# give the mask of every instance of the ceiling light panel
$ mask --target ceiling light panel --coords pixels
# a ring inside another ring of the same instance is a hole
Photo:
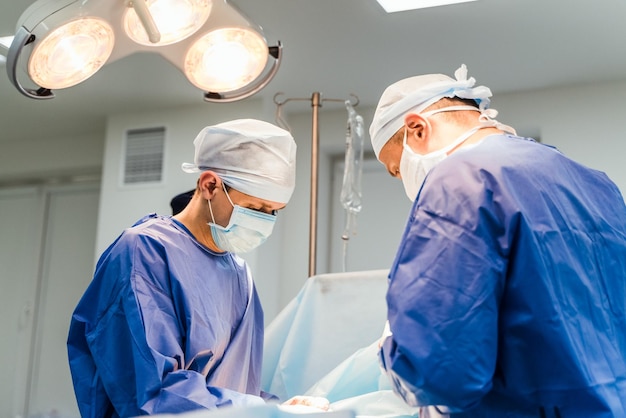
[[[388,13],[411,10],[453,4],[468,2],[477,0],[377,0],[384,10]]]

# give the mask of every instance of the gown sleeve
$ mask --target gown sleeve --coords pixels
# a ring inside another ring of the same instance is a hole
[[[467,409],[477,404],[490,389],[497,355],[497,341],[498,307],[504,284],[507,261],[508,229],[504,224],[506,208],[485,181],[457,167],[455,173],[431,172],[415,202],[395,261],[390,273],[390,283],[387,295],[388,314],[392,335],[383,342],[379,357],[394,388],[410,406],[438,405],[443,412],[453,412]]]
[[[220,360],[211,358],[216,353],[209,348],[200,358],[186,359],[184,347],[185,341],[184,320],[180,318],[181,308],[173,300],[170,289],[161,286],[168,274],[160,248],[144,244],[139,246],[132,242],[125,245],[119,244],[98,263],[95,279],[74,314],[69,336],[70,364],[72,368],[90,369],[112,405],[120,416],[132,416],[163,413],[175,413],[233,405],[237,406],[263,404],[261,397],[223,388],[208,386],[202,370],[208,362]],[[105,401],[88,393],[77,395],[82,416],[100,416]],[[85,382],[87,387],[93,386],[93,382]],[[129,276],[127,280],[120,280],[124,275]],[[223,319],[213,318],[217,323]]]

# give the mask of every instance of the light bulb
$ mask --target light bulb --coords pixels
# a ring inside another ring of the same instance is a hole
[[[159,42],[154,43],[150,41],[147,33],[133,7],[127,8],[124,17],[124,28],[127,34],[133,41],[142,45],[153,46],[160,46],[172,44],[181,41],[196,32],[206,21],[211,13],[212,5],[212,0],[146,0],[149,12],[161,36]]]
[[[268,47],[263,37],[255,31],[241,28],[225,28],[210,32],[199,39],[192,45],[185,56],[184,67],[184,72],[192,84],[201,89],[212,92],[224,92],[240,89],[256,79],[262,72],[268,60]]]
[[[84,17],[67,23],[55,29],[44,37],[41,41],[36,43],[28,63],[28,73],[32,80],[40,86],[50,89],[60,89],[73,86],[87,79],[100,69],[106,62],[112,51],[114,43],[114,32],[108,23],[101,19],[92,17]]]

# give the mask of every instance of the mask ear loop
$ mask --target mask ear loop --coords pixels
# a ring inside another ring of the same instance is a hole
[[[231,205],[234,209],[235,206],[230,197],[229,196],[229,195],[225,187],[225,186],[224,182],[222,187]]]
[[[404,127],[403,146],[403,152],[406,151],[407,151],[413,154],[417,154],[411,148],[408,144],[407,142],[408,138],[408,128],[405,124]]]
[[[227,191],[226,190],[224,183],[222,181],[222,187],[226,195],[226,196],[230,203],[233,208],[235,207]],[[213,224],[216,224],[215,221],[211,203],[210,199],[208,200],[207,200]]]
[[[212,209],[212,207],[210,199],[207,201],[209,208],[211,216],[212,221],[211,223],[215,224],[215,221]],[[210,223],[209,224],[210,226]]]

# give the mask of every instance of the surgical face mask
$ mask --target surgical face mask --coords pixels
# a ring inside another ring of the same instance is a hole
[[[261,244],[271,235],[276,218],[276,215],[268,214],[242,207],[236,204],[235,206],[224,188],[227,198],[233,207],[233,211],[230,218],[228,225],[224,227],[215,223],[210,200],[208,202],[212,220],[208,225],[210,226],[213,239],[218,247],[223,250],[235,253],[244,253],[252,250]]]
[[[403,144],[403,150],[400,161],[400,173],[407,197],[413,202],[426,176],[431,169],[446,158],[449,152],[458,146],[466,140],[478,130],[488,126],[479,125],[464,133],[449,145],[443,148],[424,155],[415,153],[407,143],[407,136],[408,130],[405,125]],[[478,110],[469,106],[454,106],[435,110],[421,115],[427,116],[444,111],[463,110]]]

